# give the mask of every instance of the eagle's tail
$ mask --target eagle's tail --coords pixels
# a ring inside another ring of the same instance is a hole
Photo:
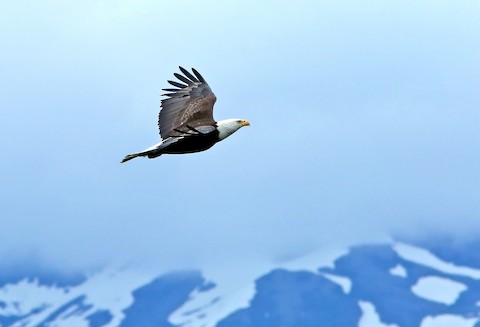
[[[140,153],[133,153],[135,154],[130,154],[126,155],[122,161],[120,162],[122,163],[126,162],[137,157],[142,156],[142,154]]]
[[[129,154],[125,156],[121,163],[123,163],[132,159],[137,158],[135,157],[147,156],[150,158],[154,158],[159,156],[163,153],[161,150],[162,142],[140,152]]]

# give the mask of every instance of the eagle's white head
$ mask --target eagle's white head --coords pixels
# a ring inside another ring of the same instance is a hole
[[[217,128],[219,132],[219,139],[220,141],[226,138],[235,132],[239,129],[244,126],[249,126],[250,124],[248,120],[240,119],[225,119],[227,120],[218,121],[217,124]]]

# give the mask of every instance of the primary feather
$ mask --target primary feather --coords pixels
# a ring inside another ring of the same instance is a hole
[[[179,87],[176,89],[166,89],[169,93],[165,94],[168,98],[161,101],[161,110],[158,117],[158,123],[160,134],[162,139],[176,135],[174,128],[181,128],[188,124],[193,127],[204,125],[211,125],[215,123],[213,116],[213,107],[216,100],[216,97],[204,79],[197,72],[199,79],[193,78],[192,74],[185,74],[185,69],[180,66],[180,70],[187,76],[183,76],[177,73],[173,74],[188,86],[177,82],[169,81],[172,85]]]

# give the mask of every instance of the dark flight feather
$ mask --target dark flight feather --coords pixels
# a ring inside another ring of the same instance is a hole
[[[172,85],[182,89],[187,87],[187,85],[182,84],[175,81],[168,80],[167,82]]]
[[[194,68],[192,70],[195,76],[180,66],[180,70],[185,76],[175,73],[173,74],[180,80],[188,85],[173,81],[167,82],[179,89],[167,88],[163,90],[169,93],[164,94],[168,98],[161,100],[161,110],[158,117],[158,123],[160,132],[162,139],[179,135],[177,130],[185,130],[187,124],[193,128],[211,126],[215,126],[215,121],[213,117],[213,106],[216,100],[216,97],[203,77]]]
[[[193,73],[196,75],[200,82],[207,84],[206,80],[203,77],[196,69],[192,68]]]
[[[177,73],[174,73],[175,78],[176,77],[183,82],[188,84],[190,86],[194,84],[194,82],[181,75]]]
[[[183,67],[179,66],[179,68],[185,76],[194,82],[199,83],[200,81],[196,78],[189,72],[185,69]]]

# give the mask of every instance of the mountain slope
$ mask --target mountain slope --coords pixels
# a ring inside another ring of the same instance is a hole
[[[235,271],[226,269],[173,272],[158,274],[127,268],[110,268],[93,275],[69,283],[60,277],[58,284],[53,277],[47,280],[29,275],[24,278],[20,275],[1,280],[0,289],[0,327],[7,327],[154,327],[251,327],[296,326],[423,327],[479,327],[480,275],[479,262],[473,257],[462,256],[461,265],[445,261],[427,249],[401,243],[355,246],[346,251],[321,251],[278,265],[251,266]],[[450,259],[455,258],[454,254],[442,249],[441,256]],[[476,250],[459,248],[454,251]]]

